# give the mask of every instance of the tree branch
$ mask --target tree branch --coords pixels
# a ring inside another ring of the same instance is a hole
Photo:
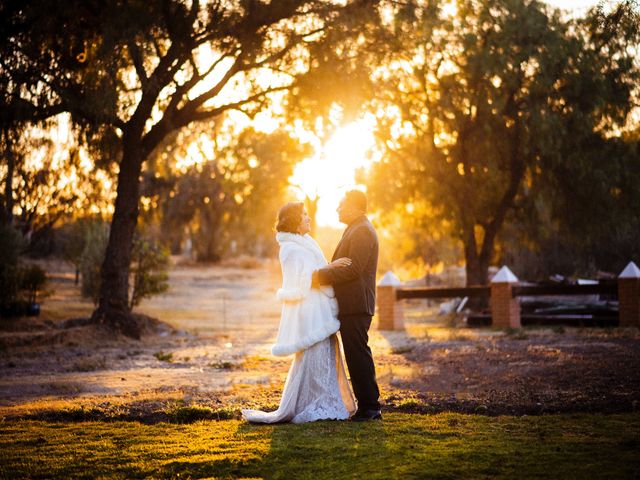
[[[243,55],[240,53],[233,64],[217,84],[209,90],[187,103],[181,110],[185,112],[194,112],[207,101],[213,98],[220,93],[220,92],[234,75],[241,70],[241,66]]]
[[[140,51],[138,47],[134,41],[127,42],[127,46],[138,77],[140,81],[143,90],[145,90],[147,86],[148,82],[148,77],[145,69],[143,64],[143,60]]]
[[[178,85],[165,112],[165,114],[173,115],[179,106],[180,102],[189,91],[198,83],[206,78],[225,58],[232,57],[233,55],[238,53],[238,49],[234,50],[236,51],[228,52],[222,55],[214,62],[210,66],[206,71],[201,74],[194,74],[191,78],[180,85]]]
[[[291,89],[292,85],[288,85],[286,86],[270,88],[259,93],[252,95],[241,101],[231,103],[208,110],[195,112],[190,119],[182,119],[187,122],[183,125],[196,121],[203,121],[215,117],[228,110],[238,110],[247,113],[239,107],[254,102],[266,96],[266,95],[280,91],[285,91]]]
[[[143,150],[146,156],[151,153],[168,133],[172,131],[177,130],[193,122],[202,121],[214,118],[229,110],[240,110],[240,107],[249,103],[254,102],[269,94],[290,89],[291,85],[287,86],[270,88],[261,92],[250,96],[240,101],[227,104],[209,110],[201,111],[187,111],[183,108],[174,116],[164,116],[162,120],[155,124],[142,140]]]

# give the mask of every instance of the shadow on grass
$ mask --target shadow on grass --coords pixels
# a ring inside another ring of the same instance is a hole
[[[372,480],[395,478],[617,478],[638,478],[640,459],[638,455],[640,416],[636,414],[614,415],[546,415],[535,417],[492,417],[453,414],[417,415],[395,413],[385,415],[385,421],[360,423],[327,421],[298,425],[287,424],[259,426],[233,420],[224,422],[200,421],[188,425],[162,423],[147,426],[136,422],[49,423],[45,422],[0,422],[0,478],[243,478],[337,480],[345,478]]]
[[[380,458],[387,456],[387,432],[383,422],[372,422],[365,425],[350,422],[320,421],[314,423],[299,425],[288,424],[262,425],[240,424],[233,437],[238,444],[243,444],[248,440],[255,440],[261,437],[265,442],[266,452],[244,458],[222,458],[213,461],[173,462],[165,465],[159,476],[163,478],[174,478],[178,477],[195,478],[213,477],[286,479],[323,478],[348,478],[358,471],[358,476],[368,473],[380,473]]]

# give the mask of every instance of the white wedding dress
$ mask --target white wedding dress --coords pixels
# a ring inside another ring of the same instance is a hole
[[[327,262],[316,242],[308,235],[301,235],[279,232],[276,237],[280,245],[280,258],[283,274],[283,286],[278,292],[278,297],[283,303],[281,322],[276,343],[272,348],[273,355],[295,355],[284,386],[279,408],[273,412],[245,409],[241,413],[245,420],[255,423],[277,423],[282,422],[301,423],[319,420],[346,420],[355,410],[355,402],[351,392],[345,371],[339,339],[336,334],[340,325],[337,319],[337,304],[331,288],[311,289],[311,271],[326,266]]]

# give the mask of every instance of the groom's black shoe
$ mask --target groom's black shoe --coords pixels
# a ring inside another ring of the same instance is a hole
[[[372,409],[370,410],[364,410],[362,411],[358,410],[351,418],[352,421],[360,422],[372,420],[382,420],[381,410],[377,409]]]

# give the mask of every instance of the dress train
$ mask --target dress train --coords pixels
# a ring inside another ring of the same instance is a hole
[[[286,379],[279,407],[275,412],[265,412],[257,410],[242,409],[242,415],[245,420],[254,423],[277,423],[281,422],[302,423],[328,419],[341,420],[349,419],[350,414],[355,413],[355,402],[349,386],[342,358],[340,344],[337,335],[333,335],[307,348],[296,353]]]

